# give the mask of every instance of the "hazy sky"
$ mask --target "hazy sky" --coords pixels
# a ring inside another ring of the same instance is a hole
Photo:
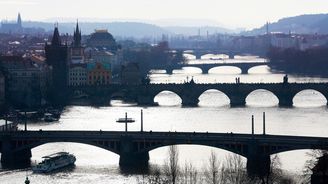
[[[252,28],[263,24],[267,21],[273,22],[283,17],[305,14],[324,13],[328,13],[328,0],[0,0],[0,19],[13,19],[17,17],[17,12],[21,12],[22,16],[24,20],[43,20],[56,17],[75,18],[73,19],[85,17],[104,19],[145,19],[149,20],[160,19],[172,19],[176,18],[183,19],[206,19],[220,23],[227,26]]]

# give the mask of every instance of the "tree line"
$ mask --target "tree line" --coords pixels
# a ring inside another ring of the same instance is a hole
[[[270,67],[274,70],[281,71],[292,74],[311,75],[318,75],[327,76],[328,72],[326,68],[328,67],[328,47],[320,47],[312,48],[305,50],[301,50],[293,48],[284,49],[275,47],[271,47],[268,52],[267,56],[270,61],[269,63]]]

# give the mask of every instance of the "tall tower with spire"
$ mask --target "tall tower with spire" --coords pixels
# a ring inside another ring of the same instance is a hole
[[[77,22],[75,31],[74,32],[73,38],[74,38],[73,42],[73,46],[76,47],[81,47],[81,36],[82,38],[81,33],[81,29],[80,31],[79,26],[78,22]]]
[[[66,100],[67,84],[67,80],[68,74],[67,76],[68,68],[68,49],[67,45],[62,44],[58,28],[58,25],[55,25],[53,36],[51,40],[51,44],[46,43],[45,50],[47,64],[52,67],[52,77],[51,86],[49,92],[50,99],[53,103],[55,105],[61,105],[65,104]]]
[[[22,21],[20,13],[18,13],[17,22],[17,26],[20,28],[22,28]]]
[[[70,48],[70,64],[75,64],[84,63],[84,47],[82,47],[81,41],[82,37],[78,22],[77,22],[75,30],[74,29],[73,41]]]

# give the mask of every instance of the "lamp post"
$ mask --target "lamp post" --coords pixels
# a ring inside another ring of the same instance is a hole
[[[128,118],[127,113],[126,111],[125,116],[125,118],[120,118],[115,122],[120,123],[125,123],[125,133],[129,132],[128,131],[128,123],[133,123],[136,121],[134,119],[130,118]]]

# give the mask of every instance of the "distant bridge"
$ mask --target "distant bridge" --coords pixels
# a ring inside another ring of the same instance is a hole
[[[255,55],[265,57],[266,55],[266,51],[264,50],[262,51],[256,50],[238,49],[228,49],[202,48],[180,48],[177,50],[181,50],[185,52],[183,53],[195,55],[196,59],[201,59],[202,56],[209,54],[216,54],[214,55],[224,54],[228,56],[229,56],[230,59],[235,59],[233,58],[237,55]]]
[[[203,145],[226,150],[247,158],[247,168],[249,172],[259,175],[270,170],[270,155],[288,151],[303,149],[321,149],[328,150],[328,138],[318,137],[293,136],[271,135],[238,134],[226,133],[209,133],[187,132],[124,132],[102,131],[18,131],[14,132],[0,132],[1,162],[4,164],[11,164],[23,162],[29,162],[31,156],[31,149],[47,143],[58,142],[70,142],[87,144],[99,147],[120,155],[119,165],[124,166],[128,166],[147,165],[149,158],[149,151],[165,146],[186,144],[191,145]]]
[[[293,106],[293,99],[295,95],[304,90],[311,89],[320,92],[328,100],[328,83],[287,83],[289,82],[281,83],[231,83],[209,84],[197,84],[193,82],[183,84],[155,84],[133,85],[122,85],[96,86],[78,86],[70,88],[70,95],[72,96],[77,92],[81,92],[87,94],[90,99],[94,99],[101,103],[108,104],[111,99],[115,96],[119,96],[130,101],[134,101],[140,105],[144,105],[149,106],[156,105],[154,101],[155,96],[164,91],[170,91],[176,94],[181,98],[183,106],[197,106],[199,102],[199,97],[205,92],[209,90],[217,90],[222,92],[229,98],[231,106],[245,106],[247,96],[254,91],[262,89],[270,92],[278,98],[280,106],[289,107]]]
[[[175,66],[169,66],[166,68],[165,69],[168,75],[173,73],[173,70],[181,69],[184,67],[192,67],[199,68],[203,71],[201,72],[205,74],[209,73],[209,70],[216,67],[229,66],[238,67],[241,71],[242,74],[248,74],[249,69],[258,66],[263,66],[269,64],[266,62],[238,62],[232,63],[213,63],[195,64],[197,63],[191,64],[179,64]]]

